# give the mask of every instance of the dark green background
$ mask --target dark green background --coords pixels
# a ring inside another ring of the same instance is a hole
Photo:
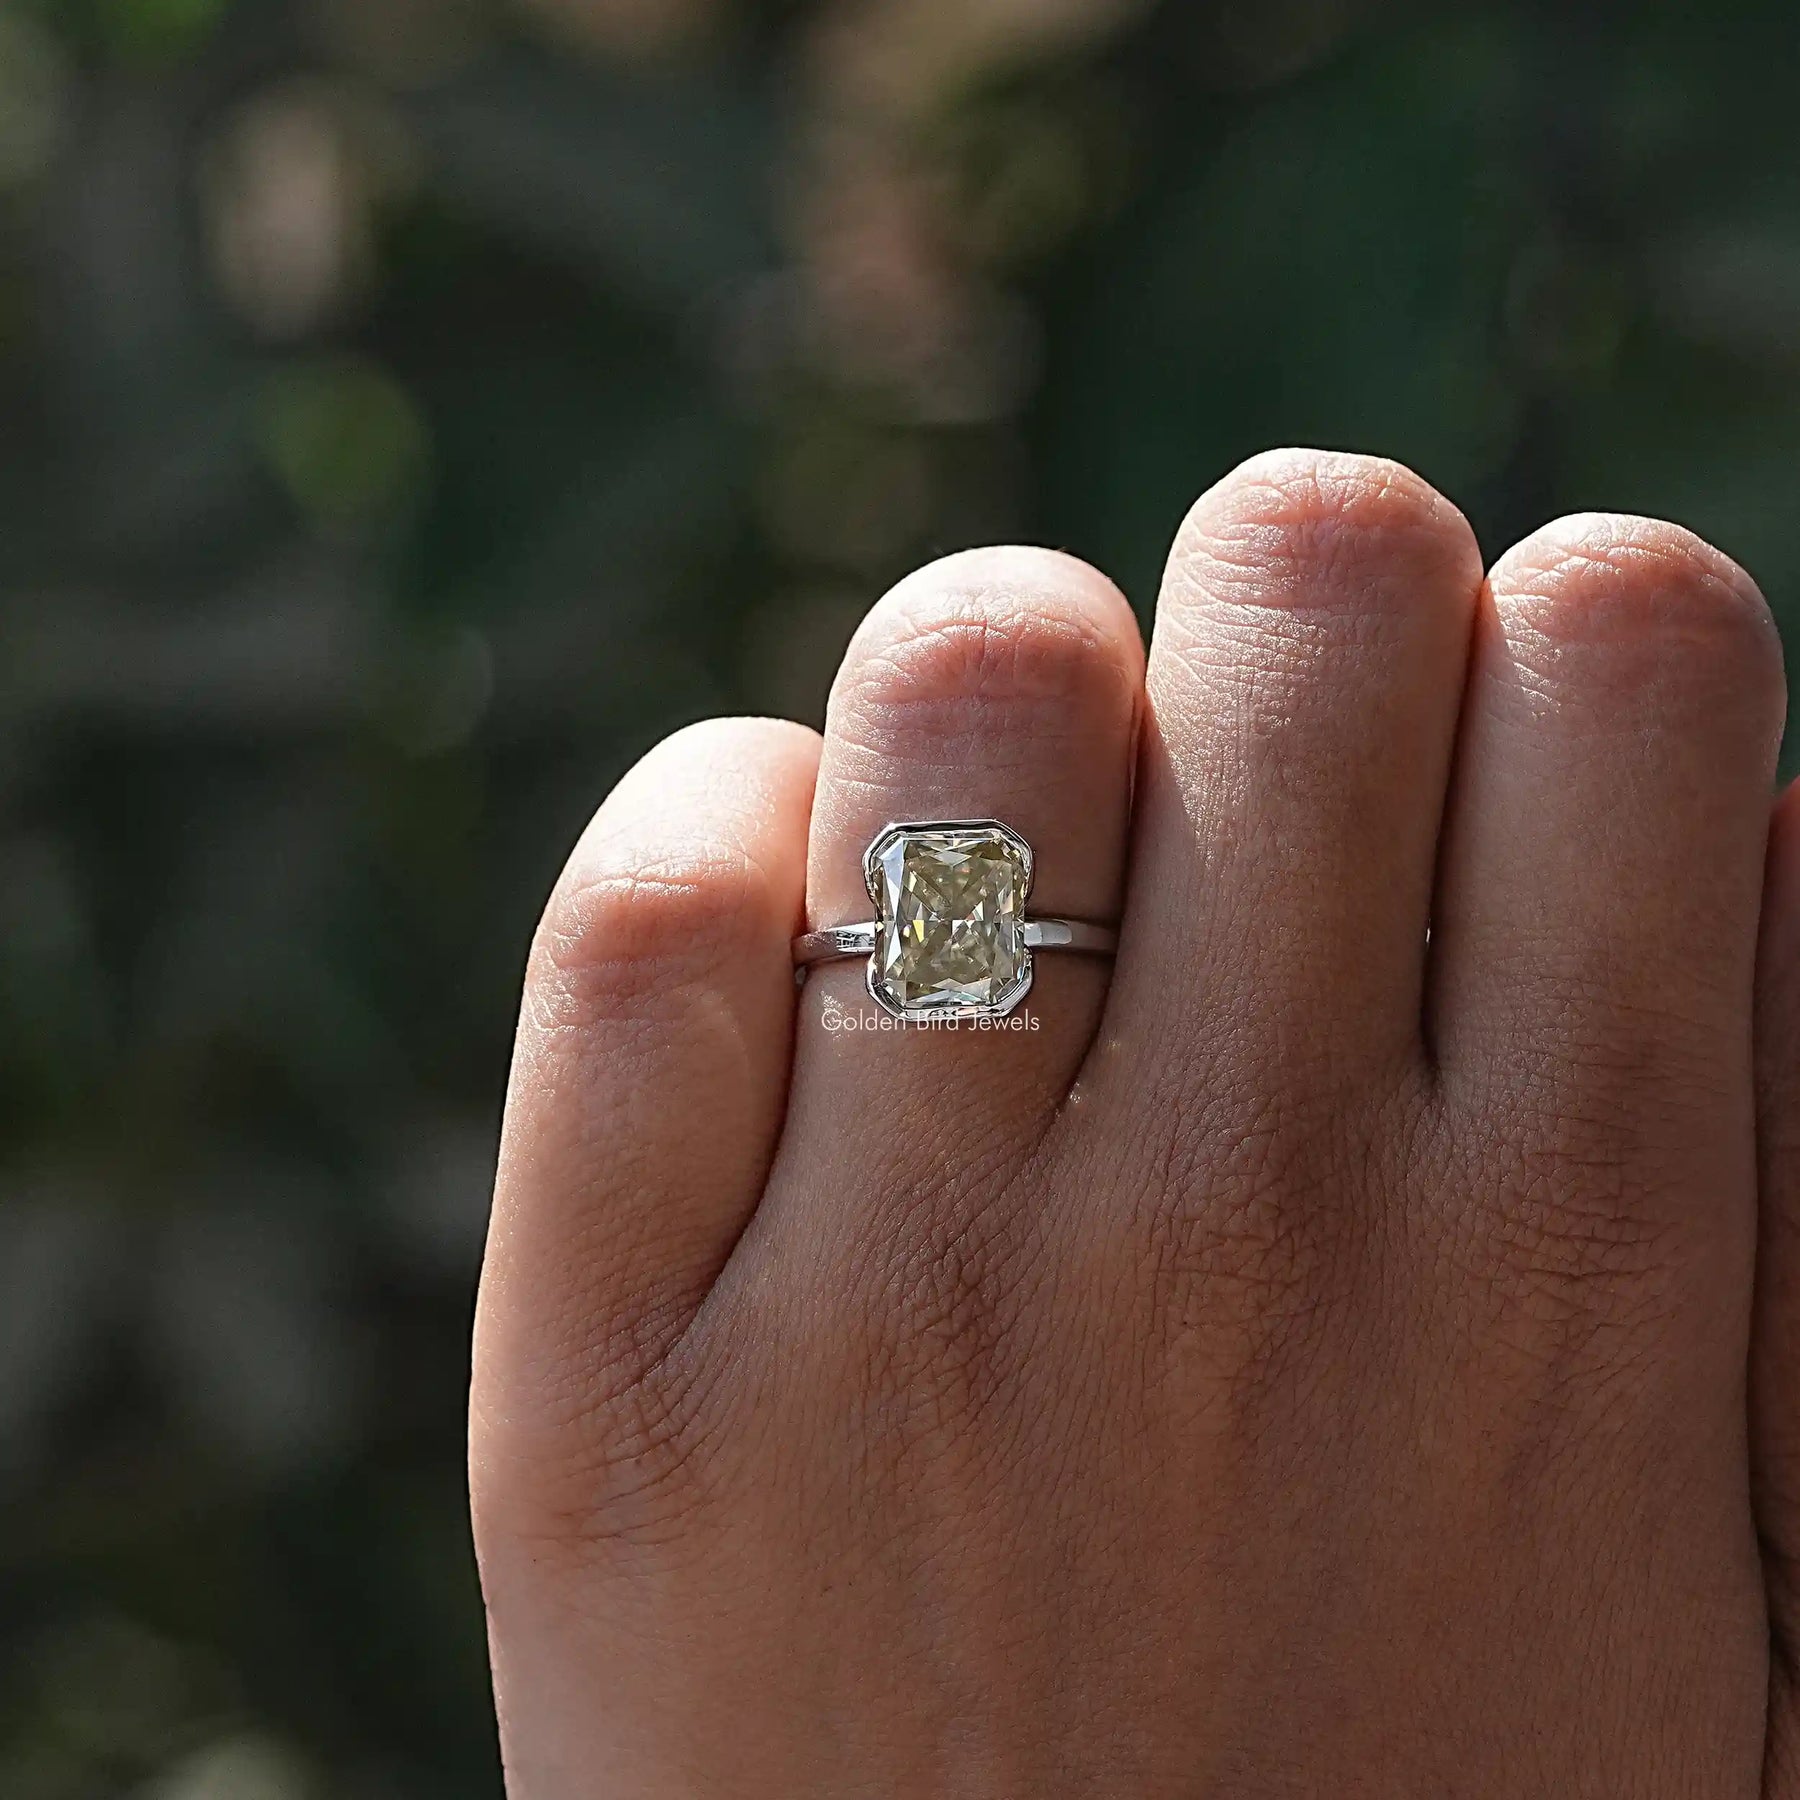
[[[675,723],[724,708],[819,714],[830,670],[859,611],[916,560],[994,537],[1055,542],[1108,568],[1147,613],[1164,544],[1191,497],[1242,454],[1284,439],[1383,450],[1412,462],[1466,508],[1491,552],[1552,512],[1594,506],[1672,514],[1739,554],[1785,614],[1800,578],[1800,31],[1787,4],[1375,8],[1344,0],[1129,5],[1116,0],[844,0],[812,8],[701,0],[3,0],[0,28],[0,1788],[7,1800],[478,1797],[499,1791],[460,1471],[465,1343],[515,987],[533,914],[567,843],[623,764]]]

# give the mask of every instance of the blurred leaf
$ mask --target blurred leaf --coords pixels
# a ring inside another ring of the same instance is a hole
[[[266,385],[261,408],[261,438],[271,463],[299,508],[324,530],[353,529],[382,521],[419,492],[428,464],[429,439],[424,420],[401,385],[376,365],[354,359],[330,359],[279,371]]]
[[[120,56],[141,61],[169,61],[193,50],[215,30],[233,0],[98,0],[97,10],[100,27],[110,47]]]

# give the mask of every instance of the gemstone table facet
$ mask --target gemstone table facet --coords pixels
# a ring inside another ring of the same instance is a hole
[[[891,1013],[910,1018],[1001,1013],[1016,1004],[1031,983],[1031,958],[1021,936],[1030,881],[1029,851],[1014,834],[992,824],[897,827],[872,845],[868,875],[881,914],[869,990]]]

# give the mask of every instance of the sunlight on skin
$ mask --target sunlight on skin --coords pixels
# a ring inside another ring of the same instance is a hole
[[[477,1526],[512,1800],[618,1793],[1793,1795],[1786,1589],[1758,1560],[1799,1515],[1785,1451],[1762,1459],[1754,1506],[1744,1406],[1758,1219],[1750,1008],[1783,680],[1762,596],[1732,562],[1673,525],[1616,516],[1551,524],[1486,573],[1462,515],[1411,472],[1373,458],[1292,450],[1254,459],[1196,503],[1172,550],[1148,665],[1129,608],[1098,573],[1051,551],[999,548],[933,563],[876,605],[845,657],[823,738],[769,721],[713,721],[664,744],[605,805],[550,905],[529,976],[477,1332],[471,1447]],[[789,975],[793,933],[868,917],[863,850],[889,820],[1004,819],[1034,851],[1033,915],[1121,920],[1118,960],[1044,957],[1018,1034],[832,1030],[865,997],[855,963]],[[1800,1282],[1776,1274],[1757,1325],[1760,1417],[1792,1416]],[[1765,1046],[1765,1104],[1790,1117],[1787,1036]],[[1785,996],[1800,962],[1781,903],[1769,984]],[[1778,1159],[1763,1188],[1781,1206],[1800,1185]]]

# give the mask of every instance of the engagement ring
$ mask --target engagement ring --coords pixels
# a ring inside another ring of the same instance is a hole
[[[819,961],[867,956],[866,989],[885,1012],[912,1022],[1000,1017],[1014,1010],[1032,986],[1034,950],[1063,949],[1111,955],[1118,943],[1112,928],[1066,918],[1026,919],[1024,909],[1033,881],[1033,849],[1017,832],[992,819],[889,823],[864,852],[864,882],[879,914],[875,920],[809,932],[793,941],[793,959],[799,971]]]

